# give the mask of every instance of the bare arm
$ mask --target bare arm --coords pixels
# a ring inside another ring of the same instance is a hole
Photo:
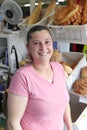
[[[26,97],[22,97],[14,94],[10,94],[9,92],[8,96],[8,100],[7,105],[8,113],[7,126],[7,130],[22,130],[20,123],[20,121],[25,111],[27,103],[27,98]]]
[[[70,106],[71,105],[67,104],[64,115],[64,120],[68,130],[73,130],[72,125],[71,114],[70,110]]]

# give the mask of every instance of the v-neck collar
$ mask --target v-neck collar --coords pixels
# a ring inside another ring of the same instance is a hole
[[[52,82],[51,82],[48,81],[44,78],[34,69],[32,65],[30,65],[30,68],[34,75],[38,78],[42,80],[43,80],[49,84],[54,84],[54,69],[51,63],[50,63],[52,70],[53,68],[53,73]]]

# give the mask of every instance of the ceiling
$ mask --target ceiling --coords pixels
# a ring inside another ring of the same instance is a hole
[[[16,2],[21,6],[23,6],[25,4],[29,4],[29,1],[31,0],[13,0]],[[5,0],[0,0],[0,4],[3,4],[1,3]]]
[[[13,0],[18,3],[21,7],[25,5],[23,4],[28,4],[31,3],[29,2],[34,0],[32,0]],[[52,0],[41,0],[43,2],[50,2]],[[0,0],[0,4],[3,4],[1,3],[5,0]],[[35,0],[37,3],[39,0]]]
[[[39,2],[40,0],[11,0],[14,1],[22,8],[23,14],[24,17],[29,16],[30,12],[30,8],[28,7],[24,7],[25,4],[29,4],[33,5],[31,7],[31,11],[34,7],[34,2]],[[42,0],[40,1],[42,2],[46,2],[47,3],[53,1],[53,0]],[[0,1],[0,5],[5,1],[5,0],[1,0]],[[54,1],[58,2],[56,1],[61,1],[59,0],[54,0]],[[8,1],[10,0],[6,0],[7,1]],[[65,1],[67,0],[63,0]],[[33,4],[31,4],[31,3],[32,3]]]
[[[30,9],[31,9],[31,12],[35,5],[35,4],[33,3],[38,2],[41,0],[11,0],[14,1],[21,7],[21,8],[23,12],[23,17],[25,17],[29,16],[30,12]],[[24,7],[25,4],[31,4],[32,5],[31,8],[28,7]],[[6,1],[10,1],[8,0],[0,0],[0,4],[1,6],[3,2]],[[43,2],[51,2],[51,0],[42,0],[40,1]],[[55,0],[55,1],[56,1],[57,0]]]

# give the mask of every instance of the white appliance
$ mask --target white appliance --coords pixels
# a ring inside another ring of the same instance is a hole
[[[4,19],[9,23],[13,25],[15,25],[19,23],[23,17],[22,9],[20,7],[15,1],[11,0],[4,0],[4,1],[1,5],[1,14]]]

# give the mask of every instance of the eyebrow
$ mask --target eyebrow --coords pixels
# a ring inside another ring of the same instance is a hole
[[[33,41],[39,41],[41,40],[35,39],[30,39]],[[52,40],[52,38],[45,38],[47,39],[43,39],[46,40]]]

